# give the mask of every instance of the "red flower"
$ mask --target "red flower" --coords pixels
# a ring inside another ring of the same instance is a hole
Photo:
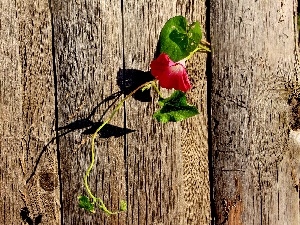
[[[185,92],[191,88],[191,85],[185,68],[185,64],[184,61],[174,62],[170,59],[168,55],[164,53],[161,53],[158,58],[152,61],[150,65],[151,70],[151,74],[159,81],[161,87],[169,89],[173,88],[180,91]]]

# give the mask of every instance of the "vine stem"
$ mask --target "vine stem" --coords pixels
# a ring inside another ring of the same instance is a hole
[[[95,197],[92,192],[89,186],[88,182],[88,178],[94,166],[95,162],[95,140],[97,136],[97,135],[104,126],[109,123],[114,116],[123,105],[124,102],[132,96],[139,90],[144,87],[150,84],[152,84],[157,92],[161,97],[161,94],[158,89],[155,83],[155,81],[150,81],[141,85],[134,90],[121,100],[117,105],[111,114],[97,129],[91,138],[91,162],[84,176],[84,185],[89,196],[93,201],[92,204],[94,204],[98,201],[100,202],[99,207],[105,212],[110,215],[112,214],[116,214],[118,212],[112,212],[107,209],[102,199]]]
[[[152,85],[158,94],[160,98],[163,98],[162,95],[155,82],[153,82],[153,85]]]
[[[205,41],[205,42],[199,44],[199,46],[185,58],[182,60],[186,61],[192,57],[194,53],[196,53],[198,51],[211,52],[211,51],[208,46],[207,48],[204,44],[203,46],[204,43],[208,45],[209,43]]]

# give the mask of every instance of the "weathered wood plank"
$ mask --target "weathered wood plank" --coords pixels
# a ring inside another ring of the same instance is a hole
[[[297,41],[295,33],[295,1],[288,1],[211,1],[211,37],[213,49],[212,100],[212,145],[213,155],[213,190],[215,210],[214,215],[215,224],[295,224],[300,224],[299,209],[299,194],[294,182],[299,178],[299,147],[288,147],[291,118],[291,108],[288,104],[289,95],[292,87],[299,75],[299,62],[295,62]]]
[[[0,146],[1,166],[0,187],[1,191],[0,202],[0,224],[20,224],[24,218],[23,224],[29,224],[30,220],[34,221],[41,220],[41,224],[59,224],[60,219],[59,206],[59,186],[57,173],[56,146],[54,142],[55,135],[54,126],[55,117],[54,86],[52,69],[51,28],[51,19],[48,1],[2,1],[0,6],[1,10],[1,19],[0,47],[1,51],[0,96]],[[26,206],[30,213],[26,219]],[[23,207],[22,217],[20,214]]]
[[[16,221],[20,222],[20,218],[16,219],[19,215],[22,206],[22,198],[19,192],[19,190],[23,188],[25,181],[20,164],[19,157],[23,154],[20,154],[21,144],[21,138],[23,134],[22,125],[22,84],[21,77],[18,70],[19,63],[17,58],[18,52],[18,29],[17,23],[14,20],[17,9],[13,2],[7,2],[6,4],[2,3],[1,6],[1,12],[5,8],[10,9],[1,14],[1,53],[0,94],[0,127],[1,136],[0,140],[1,160],[0,175],[1,173],[0,182],[0,206],[1,210],[0,215],[0,223],[2,224],[9,223],[9,221]],[[20,177],[20,182],[15,180]],[[19,204],[15,204],[15,202],[19,202]]]
[[[201,112],[201,116],[189,120],[185,123],[177,124],[159,124],[150,117],[157,108],[157,95],[149,104],[135,100],[130,101],[126,104],[127,126],[132,129],[136,129],[136,132],[129,134],[127,139],[128,189],[129,206],[128,219],[131,224],[208,224],[210,218],[208,170],[206,98],[205,57],[197,56],[189,65],[189,73],[192,77],[194,87],[189,96],[198,106]],[[126,76],[136,78],[147,75],[138,71],[148,71],[150,62],[154,56],[160,30],[165,22],[171,17],[177,15],[183,15],[190,19],[198,20],[204,23],[205,11],[204,2],[191,3],[187,1],[176,2],[172,1],[155,2],[127,1],[124,5],[124,26],[125,68]]]
[[[209,177],[208,154],[208,128],[207,105],[207,88],[206,65],[207,54],[196,53],[188,62],[187,66],[189,75],[193,85],[192,91],[188,94],[189,101],[198,108],[200,115],[192,118],[186,122],[183,123],[183,127],[181,133],[181,142],[183,162],[183,178],[185,209],[184,220],[183,224],[192,224],[196,225],[203,224],[210,224],[211,219],[210,204],[210,190]],[[176,6],[177,14],[185,15],[189,21],[199,21],[203,29],[203,39],[207,39],[206,28],[206,1],[182,1],[178,1]]]
[[[147,101],[147,97],[139,101],[135,99],[130,99],[126,105],[126,126],[131,129],[135,129],[135,132],[127,135],[126,161],[128,172],[128,220],[129,224],[139,224],[143,225],[150,224],[182,224],[183,218],[183,208],[180,203],[183,203],[182,186],[182,159],[180,145],[180,124],[158,124],[151,116],[157,108],[157,96],[154,96],[150,102],[142,102]],[[136,80],[148,74],[138,71],[149,71],[149,65],[154,56],[158,41],[159,33],[163,25],[168,19],[176,14],[176,3],[173,1],[152,2],[148,1],[133,1],[126,1],[124,5],[124,50],[125,72],[125,79],[131,77]]]
[[[113,101],[107,99],[120,91],[117,80],[118,73],[123,66],[122,41],[122,21],[120,1],[53,1],[55,44],[56,73],[58,82],[58,119],[60,135],[59,148],[61,156],[63,224],[125,224],[125,214],[109,217],[100,211],[93,215],[86,212],[78,207],[77,197],[85,193],[83,185],[83,175],[90,162],[90,136],[91,130],[95,131],[100,122],[107,118],[111,110],[104,115],[105,111]],[[110,128],[103,135],[120,135],[120,137],[96,138],[96,168],[89,177],[92,191],[104,200],[108,208],[115,210],[119,208],[119,199],[125,199],[124,170],[124,139],[123,135]],[[121,110],[112,121],[111,125],[120,127],[121,132],[123,132],[123,111]]]

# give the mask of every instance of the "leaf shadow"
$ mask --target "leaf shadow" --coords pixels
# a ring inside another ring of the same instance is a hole
[[[125,128],[123,128],[109,124],[107,124],[100,130],[99,135],[99,137],[102,138],[116,137],[117,138],[129,133],[136,131],[131,129]],[[102,120],[101,122],[97,122],[83,132],[81,133],[87,135],[94,134],[98,128],[99,127],[103,124]]]
[[[34,218],[34,222],[33,220],[30,216],[30,212],[28,208],[26,207],[22,207],[20,213],[21,219],[29,225],[37,225],[41,223],[42,221],[42,215],[40,214],[36,217]]]

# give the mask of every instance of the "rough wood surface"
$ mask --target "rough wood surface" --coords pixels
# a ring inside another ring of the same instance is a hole
[[[193,88],[189,94],[189,100],[192,104],[196,105],[200,113],[200,115],[184,122],[181,131],[181,140],[183,169],[184,203],[185,201],[184,210],[184,219],[182,224],[191,224],[195,225],[204,224],[202,225],[210,224],[211,219],[210,206],[210,194],[208,156],[208,141],[207,88],[206,65],[207,54],[198,53],[193,56],[192,60],[188,61],[187,67],[189,75],[193,84]],[[192,5],[190,1],[186,1],[185,4],[177,4],[177,14],[185,15],[189,21],[200,21],[203,31],[203,39],[206,39],[208,36],[206,32],[206,9],[205,1],[196,1],[198,2]]]
[[[0,18],[0,63],[1,67],[0,78],[0,160],[1,164],[0,171],[0,224],[30,224],[42,220],[42,224],[59,224],[59,185],[57,173],[57,167],[54,123],[55,119],[54,86],[52,68],[52,39],[50,13],[48,1],[33,1],[1,1],[0,6],[1,11]]]
[[[180,143],[179,126],[174,124],[159,124],[153,120],[152,115],[158,106],[156,105],[157,97],[152,92],[153,99],[148,92],[140,101],[133,99],[126,104],[126,127],[136,130],[127,136],[126,157],[128,187],[128,202],[130,207],[128,211],[128,224],[169,224],[173,221],[176,224],[181,224],[183,210],[179,203],[183,201],[181,193],[182,189],[182,174],[181,170],[182,166],[181,152],[179,147]],[[133,0],[124,2],[124,55],[125,81],[130,75],[134,79],[139,79],[138,76],[145,76],[145,73],[139,73],[139,71],[148,71],[150,62],[153,58],[155,53],[159,32],[164,22],[176,13],[175,8],[175,3],[168,1],[151,3],[151,2],[138,2]]]
[[[201,115],[190,119],[187,123],[175,124],[159,124],[150,117],[157,108],[157,95],[153,97],[151,104],[135,100],[129,101],[126,105],[127,127],[136,131],[127,136],[128,189],[129,205],[133,208],[129,210],[129,224],[207,224],[210,218],[207,156],[206,96],[205,77],[205,57],[194,57],[188,68],[193,81],[194,88],[188,97],[194,101],[201,111]],[[158,3],[127,1],[124,5],[124,30],[125,50],[124,54],[125,62],[125,70],[130,74],[134,70],[148,71],[150,62],[153,58],[160,30],[166,20],[175,15],[185,15],[190,21],[197,20],[204,23],[205,9],[204,3],[200,1],[192,4],[188,1],[164,1]],[[132,74],[138,76],[138,72]],[[139,213],[139,217],[134,216]]]
[[[297,63],[296,12],[296,1],[243,1],[211,1],[210,7],[211,15],[211,37],[213,49],[212,58],[212,117],[213,183],[214,208],[213,212],[215,224],[245,224],[296,225],[300,224],[299,211],[299,145],[290,144],[289,134],[297,136],[291,128],[298,129],[293,125],[292,110],[293,106],[288,103],[298,104],[299,98],[298,94],[291,102],[291,94],[296,93],[295,86],[300,86],[296,82],[299,78],[299,60]]]
[[[58,93],[58,123],[60,135],[59,146],[61,163],[63,222],[65,224],[125,224],[125,214],[109,217],[98,211],[96,214],[89,214],[78,207],[77,197],[85,193],[83,185],[83,175],[90,162],[90,135],[99,126],[99,122],[107,118],[111,110],[104,115],[105,111],[114,100],[106,99],[117,95],[120,90],[117,84],[117,73],[123,67],[122,44],[122,21],[120,0],[109,3],[102,1],[91,1],[87,2],[77,1],[54,1],[52,6],[54,18],[55,52],[56,70]],[[118,210],[119,199],[126,199],[124,164],[124,138],[122,134],[120,137],[97,138],[96,147],[97,156],[96,161],[96,169],[90,174],[91,190],[104,200],[109,209]],[[119,127],[119,132],[123,130],[123,111],[121,110],[111,124]],[[109,129],[110,135],[117,135],[116,131]]]

